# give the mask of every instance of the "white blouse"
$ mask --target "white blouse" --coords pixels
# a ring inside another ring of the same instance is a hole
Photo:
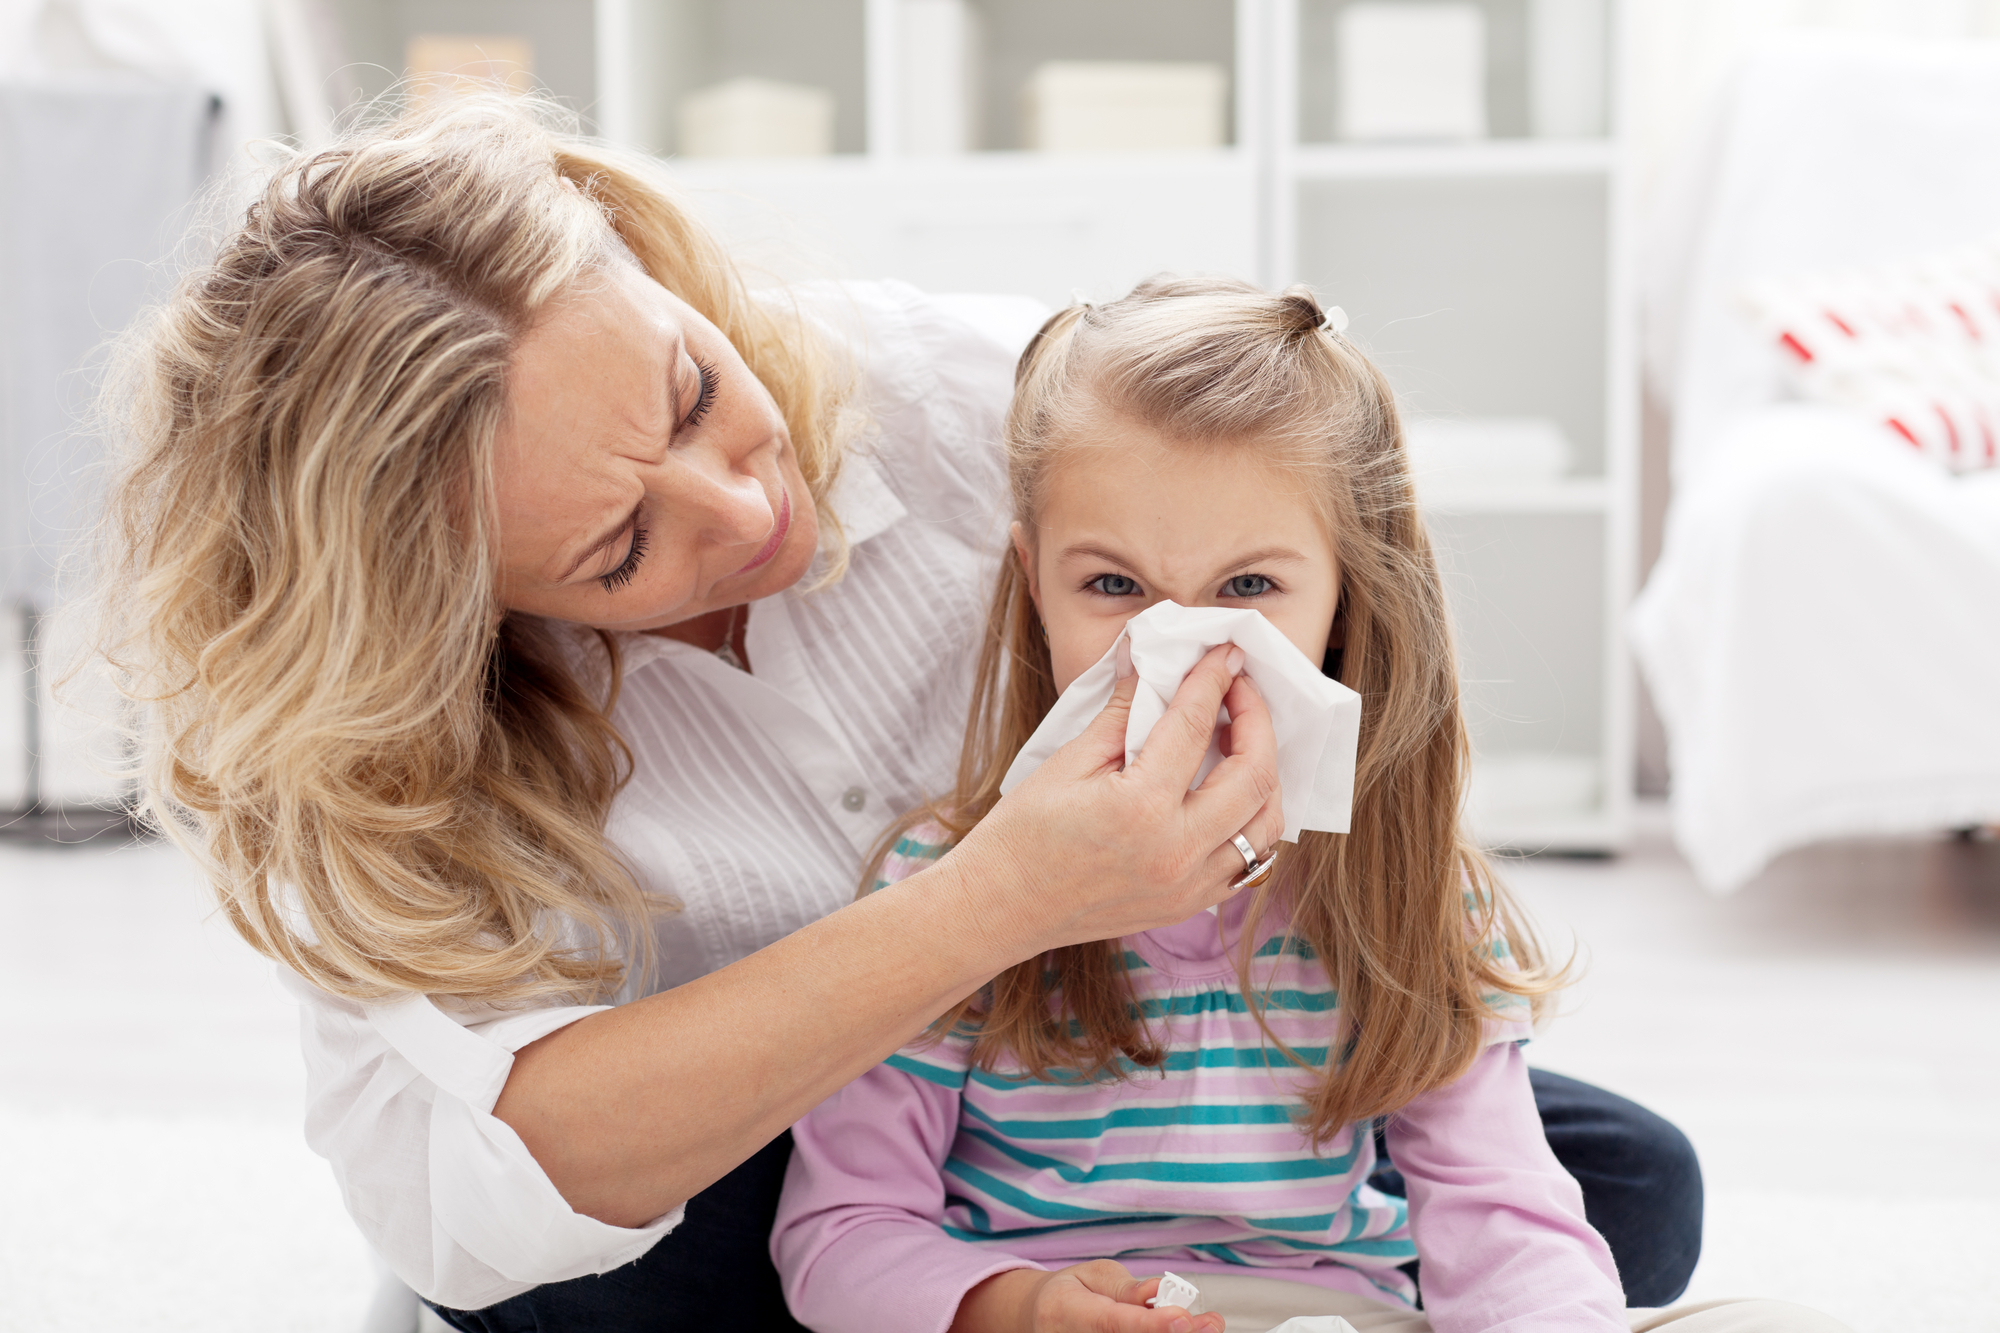
[[[893,817],[945,789],[956,769],[977,643],[1006,530],[1005,473],[998,442],[1016,351],[1040,317],[1036,308],[933,299],[899,283],[800,288],[815,313],[862,358],[864,395],[877,429],[848,461],[831,504],[852,541],[851,567],[842,581],[818,593],[787,592],[752,605],[746,627],[751,676],[688,644],[645,634],[621,638],[626,675],[614,719],[636,754],[636,773],[611,812],[610,834],[648,888],[685,905],[657,923],[662,989],[738,960],[851,901],[865,854]],[[542,1284],[606,1271],[635,1259],[682,1219],[680,1207],[641,1229],[617,1228],[572,1211],[511,1128],[490,1114],[518,1048],[603,1006],[462,1013],[420,997],[369,1007],[332,996],[281,970],[300,1002],[308,1083],[307,1142],[332,1164],[351,1214],[376,1252],[417,1292],[449,1308],[477,1309]]]

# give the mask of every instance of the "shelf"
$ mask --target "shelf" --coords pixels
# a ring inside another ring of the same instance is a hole
[[[1230,170],[1250,171],[1250,158],[1240,150],[1227,148],[1214,150],[1117,153],[1061,153],[1007,150],[925,155],[841,154],[813,157],[668,158],[673,171],[692,180],[707,177],[718,181],[802,177],[817,173],[884,173],[900,178],[1021,180],[1055,180],[1099,179],[1107,174],[1172,176]]]
[[[1465,480],[1425,482],[1420,476],[1417,480],[1420,507],[1427,512],[1461,514],[1554,514],[1603,513],[1609,508],[1610,492],[1606,481],[1596,477],[1572,477],[1537,482],[1468,484]]]
[[[1301,180],[1432,179],[1609,175],[1617,159],[1614,144],[1600,140],[1550,140],[1516,139],[1447,144],[1377,145],[1373,144],[1303,145],[1288,156],[1292,172]]]

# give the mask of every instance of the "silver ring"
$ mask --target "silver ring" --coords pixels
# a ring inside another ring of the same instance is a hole
[[[1232,844],[1244,859],[1246,869],[1246,873],[1256,868],[1259,859],[1252,845],[1242,834],[1238,833],[1232,839]]]
[[[1252,865],[1242,876],[1231,882],[1229,888],[1232,892],[1247,887],[1258,887],[1265,883],[1270,877],[1278,855],[1278,845],[1274,845],[1272,850],[1259,862]]]

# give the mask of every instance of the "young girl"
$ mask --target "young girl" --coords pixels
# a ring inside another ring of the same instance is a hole
[[[829,1099],[801,1123],[771,1246],[796,1316],[822,1333],[1063,1330],[1262,1330],[1299,1315],[1344,1315],[1360,1330],[1626,1330],[1628,1315],[1607,1247],[1584,1220],[1580,1192],[1546,1147],[1521,1052],[1535,1007],[1557,986],[1482,857],[1458,829],[1467,750],[1446,606],[1411,490],[1391,389],[1302,288],[1275,297],[1234,281],[1160,279],[1107,306],[1076,305],[1052,317],[1022,356],[1006,433],[1016,525],[994,600],[955,792],[907,819],[868,881],[879,888],[936,860],[993,806],[1010,762],[1064,689],[1111,648],[1129,618],[1156,602],[1253,608],[1364,700],[1350,834],[1303,833],[1264,883],[1171,929],[1062,951],[1014,967],[916,1043]],[[1796,1306],[1743,1302],[1646,1318],[1684,1333],[1840,1327]],[[1194,1281],[1206,1313],[1146,1306],[1166,1270]],[[1408,1202],[1369,1187],[1380,1119]],[[1410,1264],[1421,1256],[1422,1312]]]

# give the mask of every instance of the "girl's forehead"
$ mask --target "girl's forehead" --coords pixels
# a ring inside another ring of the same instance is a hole
[[[1095,446],[1070,450],[1050,472],[1042,493],[1035,524],[1039,538],[1082,550],[1122,545],[1155,559],[1194,563],[1227,553],[1286,546],[1314,559],[1331,555],[1331,538],[1313,481],[1252,441],[1182,442],[1139,429],[1118,440],[1100,439]]]

